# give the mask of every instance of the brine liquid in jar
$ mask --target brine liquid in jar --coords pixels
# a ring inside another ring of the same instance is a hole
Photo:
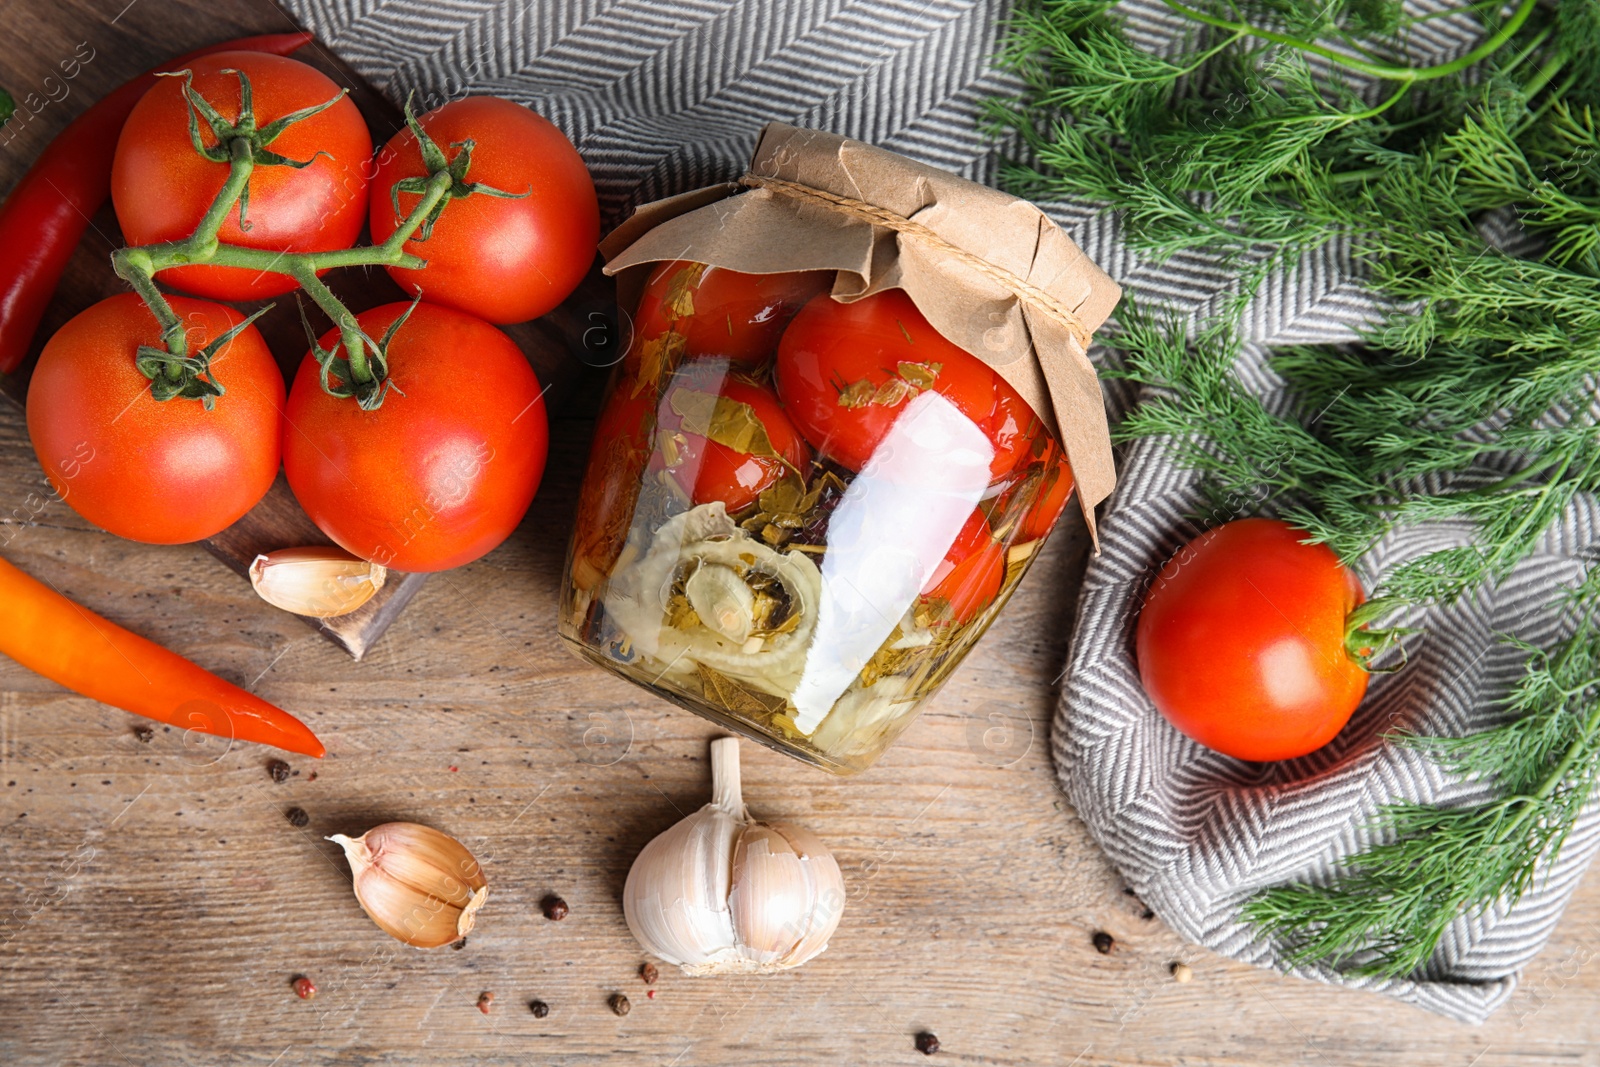
[[[877,758],[963,658],[1002,606],[1070,498],[1074,480],[1061,448],[1020,395],[986,364],[937,334],[902,290],[887,290],[846,304],[831,298],[831,272],[752,275],[684,260],[654,267],[637,310],[633,343],[611,381],[581,493],[562,606],[561,633],[581,654],[715,721],[837,773],[859,772]]]

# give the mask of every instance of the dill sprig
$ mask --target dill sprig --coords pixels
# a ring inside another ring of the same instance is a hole
[[[1497,788],[1493,799],[1449,808],[1418,804],[1386,805],[1375,825],[1385,840],[1345,862],[1345,871],[1326,885],[1287,885],[1266,890],[1244,904],[1243,916],[1279,939],[1295,962],[1329,961],[1351,973],[1398,976],[1424,970],[1457,917],[1479,915],[1496,905],[1511,906],[1535,883],[1542,864],[1554,857],[1592,794],[1600,764],[1600,626],[1594,600],[1600,593],[1600,568],[1593,569],[1572,600],[1580,619],[1572,636],[1550,651],[1505,637],[1527,654],[1525,674],[1502,704],[1503,723],[1462,738],[1403,736],[1400,740],[1421,750],[1458,775],[1490,782]]]
[[[1121,438],[1163,436],[1202,478],[1219,518],[1268,511],[1299,526],[1353,564],[1393,529],[1429,520],[1466,520],[1471,543],[1422,556],[1380,576],[1386,598],[1442,602],[1505,578],[1578,494],[1600,491],[1600,0],[1470,2],[1446,12],[1418,14],[1394,0],[1163,0],[1188,28],[1158,55],[1133,40],[1112,0],[1023,0],[1003,44],[1001,62],[1021,76],[1022,92],[986,105],[996,135],[1013,134],[1025,157],[1004,167],[1003,182],[1020,195],[1091,202],[1117,212],[1130,245],[1155,261],[1196,249],[1236,267],[1232,296],[1196,336],[1130,302],[1118,312],[1116,373],[1144,385],[1141,402],[1116,431]],[[1550,652],[1527,646],[1526,674],[1505,704],[1503,725],[1463,738],[1404,738],[1456,773],[1493,784],[1495,799],[1452,809],[1413,803],[1383,809],[1379,844],[1352,858],[1328,885],[1279,887],[1251,900],[1244,913],[1304,961],[1320,960],[1357,972],[1400,976],[1424,970],[1452,922],[1517,900],[1564,841],[1600,773],[1600,640],[1591,600],[1600,589],[1595,567],[1581,590],[1591,601],[1574,637]],[[1334,240],[1344,241],[1385,310],[1356,344],[1292,346],[1265,357],[1289,389],[1269,410],[1237,377],[1239,316],[1267,275]],[[1479,42],[1460,56],[1431,64],[1406,62],[1412,32],[1438,16],[1474,21]]]

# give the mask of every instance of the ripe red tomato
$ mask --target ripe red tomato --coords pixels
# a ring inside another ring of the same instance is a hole
[[[334,398],[321,389],[318,364],[308,352],[289,393],[284,434],[284,463],[289,484],[305,511],[330,538],[355,555],[404,571],[438,571],[479,559],[507,538],[524,515],[540,482],[547,453],[547,422],[539,384],[523,353],[504,333],[481,320],[454,310],[420,303],[396,333],[389,346],[390,389],[378,409],[364,412],[352,398]],[[371,337],[380,337],[409,305],[395,302],[357,315],[357,322]],[[319,342],[326,349],[338,340],[332,330]]]
[[[967,623],[992,602],[999,592],[1006,573],[1006,557],[1004,547],[995,539],[983,513],[974,511],[962,528],[948,552],[924,586],[923,597],[946,601],[949,606],[940,621],[960,624]]]
[[[725,377],[717,365],[700,365],[679,373],[663,395],[658,414],[657,461],[676,477],[697,505],[722,500],[731,514],[756,503],[760,494],[791,472],[806,476],[812,454],[770,388],[733,377]],[[754,423],[772,447],[747,452],[695,432],[689,427],[704,424],[699,415],[686,417],[678,413],[711,396],[728,411],[727,428],[735,433]]]
[[[1345,649],[1347,615],[1365,600],[1361,584],[1327,546],[1302,544],[1305,533],[1277,520],[1244,518],[1197,536],[1167,563],[1146,596],[1137,627],[1137,655],[1142,683],[1154,704],[1177,729],[1210,748],[1241,759],[1262,761],[1292,758],[1320,749],[1344,727],[1366,690],[1368,674]]]
[[[846,305],[825,294],[814,298],[799,312],[781,338],[776,366],[777,388],[790,417],[817,451],[854,472],[862,469],[908,401],[927,387],[943,395],[988,435],[996,450],[990,469],[995,478],[1003,477],[1028,455],[1043,427],[1020,395],[983,362],[944,338],[928,323],[904,290],[891,289]]]
[[[546,314],[564,300],[584,278],[595,258],[599,232],[599,209],[593,181],[577,151],[559,128],[524,106],[496,97],[470,97],[450,102],[420,117],[421,126],[448,157],[455,159],[458,142],[475,142],[465,180],[524,197],[504,198],[481,194],[450,200],[426,241],[413,237],[404,248],[429,262],[421,269],[388,268],[391,275],[406,291],[500,324],[521,322]],[[394,136],[378,155],[369,224],[374,242],[385,241],[419,200],[419,194],[400,193],[398,218],[389,191],[399,179],[427,176],[418,140],[408,127]]]
[[[833,273],[825,271],[748,274],[682,259],[657,265],[648,279],[634,320],[634,344],[629,353],[630,365],[637,372],[642,344],[673,330],[684,338],[685,353],[690,357],[720,357],[745,370],[753,370],[773,354],[784,329],[801,306],[830,287]]]
[[[150,394],[151,382],[135,366],[138,346],[162,347],[161,326],[136,294],[126,292],[97,303],[68,321],[43,348],[29,386],[27,420],[33,447],[54,489],[77,513],[108,532],[137,541],[171,545],[199,540],[220,532],[248,512],[270,488],[279,466],[280,421],[284,402],[284,379],[258,331],[252,325],[236,336],[212,359],[213,374],[225,391],[208,412],[200,400],[182,397],[157,402]],[[185,321],[189,351],[194,353],[244,319],[237,311],[211,302],[169,296],[174,311]]]
[[[366,215],[372,143],[364,119],[347,96],[320,113],[288,127],[266,149],[309,166],[257,165],[250,179],[244,229],[235,208],[218,230],[221,242],[252,248],[297,253],[343,249],[354,244]],[[161,78],[135,106],[117,144],[112,173],[112,199],[126,242],[135,246],[190,237],[224,185],[230,166],[203,158],[192,146],[182,78]],[[292,59],[255,52],[224,52],[191,61],[194,89],[230,123],[239,120],[240,81],[224,69],[242,70],[250,79],[257,126],[336,97],[341,88],[318,70]],[[298,284],[288,276],[235,267],[189,266],[161,271],[160,280],[195,294],[229,300],[253,300],[290,292]],[[218,140],[202,120],[200,127],[205,144],[215,145]]]

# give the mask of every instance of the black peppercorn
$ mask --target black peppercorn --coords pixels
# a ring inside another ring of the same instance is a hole
[[[563,920],[570,912],[567,904],[560,896],[550,895],[545,898],[542,903],[542,910],[546,918],[555,921]]]
[[[139,742],[147,744],[152,742],[154,736],[154,732],[152,728],[145,726],[138,726],[133,729],[134,735]]]
[[[1093,934],[1092,941],[1094,946],[1097,951],[1102,954],[1110,954],[1115,946],[1115,941],[1111,934],[1104,931],[1097,931]]]
[[[292,769],[285,761],[274,759],[267,763],[266,768],[273,782],[280,784],[288,780],[292,773]]]
[[[308,813],[303,809],[299,807],[292,807],[286,810],[285,815],[288,822],[293,826],[297,828],[302,828],[308,825],[310,819]]]
[[[611,996],[608,1003],[613,1013],[620,1017],[625,1016],[631,1011],[631,1003],[627,997],[619,992]]]
[[[544,1018],[548,1016],[550,1009],[548,1004],[542,1000],[534,999],[529,1002],[529,1009],[536,1018]]]
[[[915,1038],[915,1046],[917,1050],[925,1055],[932,1055],[940,1051],[940,1043],[936,1035],[928,1031],[918,1032]]]

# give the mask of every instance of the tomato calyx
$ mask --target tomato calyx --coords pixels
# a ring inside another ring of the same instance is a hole
[[[230,123],[193,86],[193,71],[161,72],[158,77],[183,77],[182,93],[188,105],[190,139],[197,153],[213,162],[227,164],[243,155],[257,165],[290,167],[298,169],[309,166],[321,152],[304,161],[294,160],[266,148],[291,126],[314,116],[337,104],[349,91],[342,89],[329,100],[294,111],[262,126],[258,126],[253,104],[253,93],[249,76],[241,70],[226,68],[221,72],[235,75],[240,83],[239,120]],[[209,147],[202,138],[199,123],[203,118],[219,143]],[[240,199],[241,226],[248,201],[248,187]]]
[[[1382,629],[1369,629],[1371,623],[1407,605],[1408,601],[1399,597],[1377,597],[1355,607],[1346,617],[1343,643],[1346,654],[1367,673],[1386,674],[1398,672],[1408,663],[1408,654],[1402,641],[1404,637],[1420,632],[1417,628],[1397,627]],[[1381,667],[1374,665],[1390,650],[1399,650],[1399,661],[1391,666]]]
[[[428,240],[435,224],[449,201],[474,195],[484,195],[504,199],[522,199],[532,195],[532,187],[518,194],[480,183],[465,181],[476,141],[469,139],[451,143],[450,147],[457,150],[453,158],[447,157],[445,153],[423,128],[412,107],[412,98],[409,93],[404,106],[405,123],[416,138],[428,176],[417,176],[400,179],[390,189],[391,202],[396,219],[405,219],[398,200],[402,192],[424,196],[443,174],[448,176],[449,184],[428,211],[413,239],[419,242]]]
[[[235,338],[275,305],[268,304],[233,326],[191,355],[185,353],[175,354],[169,350],[141,344],[136,350],[135,364],[140,373],[151,381],[150,394],[155,401],[165,401],[177,398],[199,399],[206,410],[213,410],[216,398],[225,394],[225,389],[215,376],[211,364],[214,357]]]
[[[380,407],[389,390],[400,391],[389,378],[388,353],[390,343],[421,301],[420,294],[388,327],[380,339],[375,340],[354,320],[340,324],[342,342],[327,349],[323,348],[301,302],[297,299],[297,305],[310,347],[310,353],[318,364],[321,388],[329,395],[338,398],[355,398],[362,410],[372,411]],[[348,351],[370,349],[372,358],[363,360],[363,367],[357,368],[350,359]],[[353,331],[360,339],[360,345],[351,345],[343,338],[347,331]],[[342,370],[335,363],[342,360],[345,365]],[[341,348],[347,349],[347,355],[340,357]]]

